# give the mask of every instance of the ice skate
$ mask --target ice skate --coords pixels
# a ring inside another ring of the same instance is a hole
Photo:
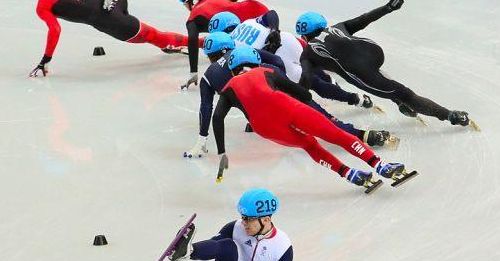
[[[383,177],[393,179],[394,181],[391,185],[391,186],[396,187],[403,184],[404,183],[418,175],[418,172],[414,171],[408,173],[405,168],[404,164],[400,163],[386,163],[380,162],[376,167],[376,172]]]
[[[362,186],[366,188],[365,193],[369,194],[376,190],[383,184],[383,180],[377,180],[373,179],[373,175],[371,172],[367,172],[355,169],[350,169],[347,174],[346,177],[349,182],[359,186]]]
[[[208,153],[208,149],[206,148],[207,138],[207,137],[199,135],[197,142],[193,148],[191,150],[184,152],[183,156],[186,158],[200,158],[204,156]]]
[[[165,53],[168,54],[182,54],[187,55],[189,54],[187,48],[188,47],[177,47],[169,45],[164,48],[160,49]]]
[[[403,103],[399,103],[401,104],[398,104],[399,111],[405,116],[414,118],[420,123],[425,126],[428,126],[427,122],[424,121],[423,118],[420,117],[417,112],[416,112],[405,104]]]
[[[472,129],[476,131],[480,131],[481,130],[477,123],[472,120],[468,117],[468,113],[463,111],[450,111],[449,116],[448,114],[448,119],[452,125],[456,125],[467,126],[471,127]]]
[[[360,99],[360,100],[356,106],[368,109],[370,109],[378,113],[385,113],[385,111],[380,107],[374,104],[369,95],[363,94],[362,99]]]
[[[393,150],[397,150],[398,146],[399,146],[400,140],[398,137],[392,135],[387,131],[379,131],[369,130],[371,131],[366,131],[363,137],[363,141],[369,145],[373,147],[374,146],[385,146]]]

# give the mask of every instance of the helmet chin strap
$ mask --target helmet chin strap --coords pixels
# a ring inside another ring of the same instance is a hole
[[[263,229],[264,229],[264,223],[263,225],[262,221],[260,217],[258,220],[260,226],[260,230],[255,234],[258,235],[263,235],[261,234]]]
[[[262,234],[262,232],[264,228],[264,224],[262,222],[261,218],[258,218],[258,220],[260,227],[259,231],[253,236],[255,236],[264,235],[268,233],[270,231],[265,232],[267,233]],[[274,227],[274,225],[271,221],[271,227]]]

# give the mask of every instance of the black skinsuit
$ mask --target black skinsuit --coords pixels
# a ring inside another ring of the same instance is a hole
[[[334,72],[342,77],[350,83],[367,92],[380,97],[390,99],[399,105],[402,103],[417,113],[435,117],[441,120],[447,120],[450,112],[449,110],[426,98],[417,95],[413,91],[402,84],[386,77],[379,71],[384,62],[384,54],[382,48],[370,39],[353,36],[356,32],[363,29],[372,22],[391,12],[391,9],[387,6],[383,6],[353,19],[343,22],[337,24],[327,28],[318,36],[310,41],[301,56],[301,64],[303,68],[301,83],[307,86],[311,84],[313,74],[315,69],[323,69]]]

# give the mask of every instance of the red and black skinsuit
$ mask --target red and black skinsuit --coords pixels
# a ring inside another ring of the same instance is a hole
[[[230,0],[201,0],[193,6],[186,24],[188,32],[189,41],[188,45],[190,66],[190,73],[198,72],[198,54],[197,41],[200,32],[208,32],[208,24],[211,18],[217,13],[227,11],[231,12],[238,16],[242,22],[249,19],[258,17],[268,12],[269,10],[265,5],[255,0],[246,0],[239,2],[234,2]]]
[[[118,0],[115,6],[110,10],[103,9],[103,0],[38,0],[36,11],[38,15],[48,26],[48,34],[44,57],[41,64],[47,63],[53,55],[59,39],[61,29],[57,17],[71,22],[87,24],[119,40],[134,43],[149,43],[163,49],[166,48],[187,46],[188,42],[187,36],[181,34],[169,32],[162,32],[142,22],[138,19],[128,13],[127,4],[127,0]]]
[[[237,107],[243,112],[256,133],[265,138],[285,146],[302,148],[318,163],[338,173],[344,177],[350,168],[345,165],[338,159],[320,145],[315,137],[340,146],[353,155],[363,160],[373,167],[381,160],[367,145],[356,137],[337,127],[324,116],[304,103],[311,100],[311,95],[308,91],[282,76],[271,68],[258,67],[233,78],[229,81],[222,91],[213,116],[213,128],[219,154],[225,153],[224,128],[224,119],[231,107]]]

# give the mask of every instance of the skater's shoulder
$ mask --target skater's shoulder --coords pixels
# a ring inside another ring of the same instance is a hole
[[[291,241],[287,233],[284,231],[280,229],[275,227],[276,230],[275,235],[276,239],[283,243],[284,244],[289,246],[291,245]]]

